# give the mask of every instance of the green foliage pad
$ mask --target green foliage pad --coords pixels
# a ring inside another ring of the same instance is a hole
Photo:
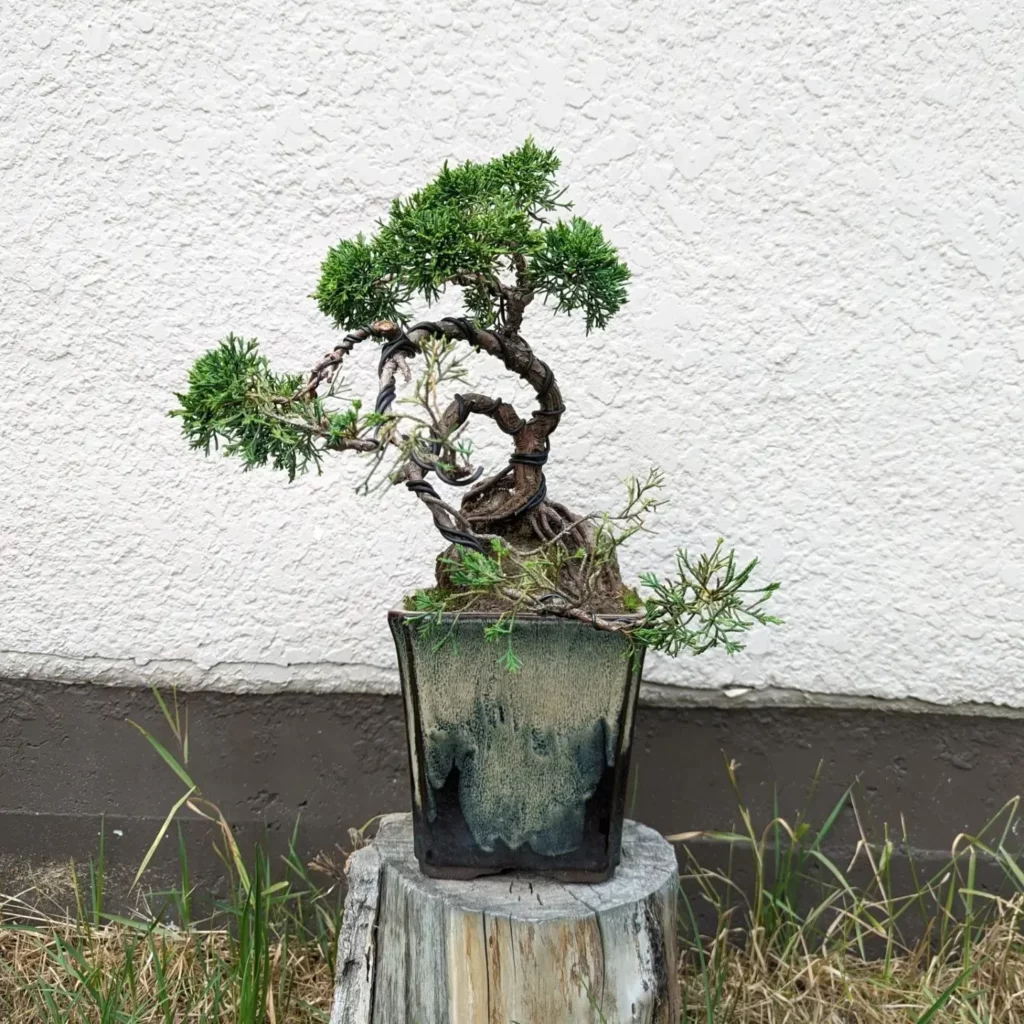
[[[360,402],[354,399],[345,411],[326,411],[319,397],[301,401],[293,399],[304,380],[301,375],[277,375],[271,372],[267,358],[260,354],[256,339],[246,340],[230,333],[219,345],[196,360],[189,374],[189,391],[175,395],[181,405],[170,414],[182,420],[182,431],[190,446],[208,453],[224,441],[224,454],[239,456],[246,470],[269,464],[287,473],[290,481],[313,465],[319,469],[323,451],[338,446],[367,425],[359,418]]]
[[[552,150],[542,150],[529,138],[520,148],[486,163],[445,164],[435,180],[406,199],[395,199],[377,234],[368,240],[362,233],[331,248],[323,264],[315,297],[322,312],[346,329],[379,319],[407,322],[414,298],[433,303],[450,283],[465,285],[467,307],[482,326],[501,321],[501,306],[487,285],[510,273],[518,274],[519,284],[552,301],[557,312],[584,312],[587,331],[604,327],[625,301],[629,271],[598,227],[577,216],[549,224],[545,215],[570,206],[554,178],[561,163]]]

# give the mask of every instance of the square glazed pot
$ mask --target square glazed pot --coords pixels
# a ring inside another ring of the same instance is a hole
[[[424,637],[414,616],[393,609],[388,619],[396,644],[403,692],[411,771],[415,852],[423,873],[433,877],[465,879],[507,870],[539,871],[569,882],[596,882],[610,879],[618,862],[637,697],[643,662],[643,648],[631,651],[627,637],[572,620],[528,615],[516,616],[511,642],[523,666],[514,674],[498,663],[503,644],[486,641],[483,630],[499,616],[472,612],[447,617],[444,626],[452,635],[439,646],[436,634]]]

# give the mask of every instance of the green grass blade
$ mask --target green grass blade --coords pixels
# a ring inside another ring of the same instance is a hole
[[[706,1024],[715,1024],[715,1006],[712,996],[712,987],[710,982],[703,943],[692,905],[683,888],[679,886],[679,893],[687,912],[693,936],[693,943],[697,953],[700,970],[701,983],[703,987],[706,1016]]]
[[[198,791],[198,788],[189,775],[177,760],[160,742],[141,726],[129,719],[130,724],[142,734],[165,762],[172,769],[182,782],[194,792]]]
[[[822,826],[818,831],[811,848],[815,850],[819,850],[824,839],[829,835],[839,816],[848,804],[853,791],[853,786],[847,788],[830,812]]]
[[[90,859],[89,869],[90,877],[90,892],[91,914],[94,927],[99,927],[103,911],[105,868],[105,816],[101,815],[98,856],[95,862]]]
[[[187,850],[183,832],[179,821],[177,827],[179,869],[180,873],[180,892],[177,900],[181,927],[187,931],[192,927],[192,889]]]
[[[980,965],[980,960],[964,969],[937,998],[927,1010],[915,1020],[915,1024],[929,1024],[949,1001],[960,986]]]
[[[146,853],[132,883],[132,888],[135,888],[156,852],[176,815],[181,808],[189,799],[195,791],[194,785],[173,805],[152,843]]]
[[[1021,892],[1024,893],[1024,873],[1018,864],[1016,859],[1013,855],[1009,853],[1001,843],[998,848],[998,852],[1005,869],[1009,872]]]
[[[180,724],[178,719],[176,694],[174,694],[175,706],[175,715],[172,717],[167,705],[162,696],[158,688],[154,686],[151,690],[170,729],[176,740],[180,743],[181,739]]]

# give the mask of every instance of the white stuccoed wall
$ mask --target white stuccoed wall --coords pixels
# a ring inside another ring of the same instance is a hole
[[[786,584],[776,604],[788,625],[753,635],[747,653],[651,662],[648,679],[697,687],[765,686],[827,694],[1024,705],[1024,10],[1017,0],[896,2],[469,2],[282,3],[277,0],[7,3],[0,18],[0,419],[0,674],[114,682],[173,681],[191,685],[393,687],[396,675],[385,609],[430,576],[438,542],[418,501],[404,490],[365,500],[354,496],[358,460],[334,459],[324,476],[295,482],[189,452],[166,414],[193,358],[229,330],[261,337],[278,368],[304,369],[337,338],[310,298],[327,246],[373,224],[391,197],[427,181],[445,157],[485,159],[515,146],[530,132],[564,156],[563,177],[581,214],[602,224],[635,272],[630,304],[606,334],[585,339],[581,324],[536,310],[528,325],[537,349],[560,373],[571,409],[554,439],[550,490],[577,509],[615,504],[618,478],[658,462],[667,472],[674,504],[625,556],[627,574],[667,567],[675,545],[705,546],[719,531]],[[356,384],[372,398],[374,353],[354,361]]]

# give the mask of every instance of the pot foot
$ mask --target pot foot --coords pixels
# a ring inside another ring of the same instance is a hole
[[[542,878],[567,884],[598,884],[610,880],[615,872],[616,864],[603,869],[546,869],[535,867],[521,870],[514,868],[494,868],[463,866],[449,866],[423,863],[422,859],[419,863],[422,874],[427,878],[458,881],[470,881],[480,878],[503,874],[518,874],[538,876]]]

